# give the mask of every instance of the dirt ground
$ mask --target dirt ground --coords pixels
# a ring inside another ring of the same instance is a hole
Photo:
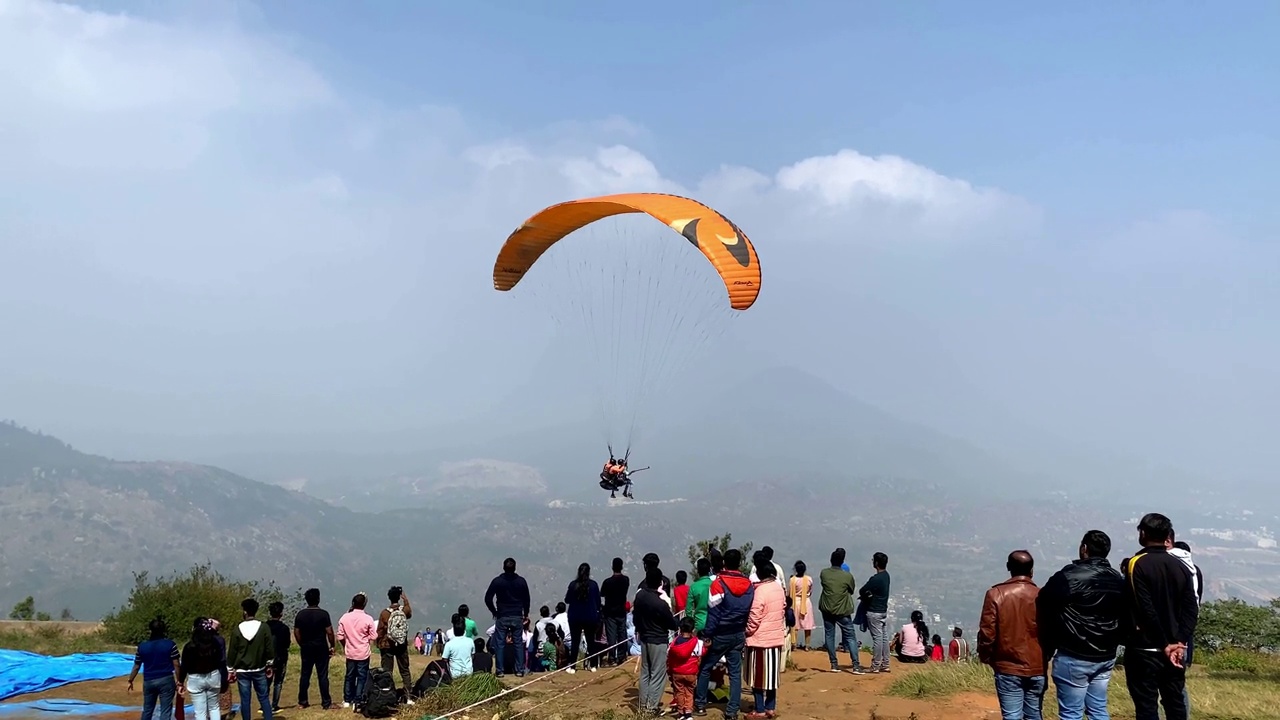
[[[999,718],[995,695],[962,695],[942,700],[918,700],[890,697],[884,694],[893,678],[917,669],[895,664],[891,675],[858,676],[830,673],[825,651],[792,653],[796,666],[783,674],[778,703],[779,717],[798,720],[957,720]],[[525,681],[536,679],[511,706],[511,715],[522,713],[521,717],[548,720],[572,720],[603,717],[633,717],[636,695],[635,660],[626,666],[593,673],[530,675]],[[140,693],[128,694],[126,678],[82,683],[15,699],[27,701],[43,698],[70,698],[127,706],[141,706]],[[282,711],[275,716],[287,720],[311,720],[346,716],[339,710],[324,712],[318,708],[317,690],[312,687],[312,707],[304,710],[297,707],[297,658],[293,657],[282,699]],[[341,702],[341,666],[334,662],[331,674],[331,687],[337,703]],[[496,710],[483,706],[463,715],[467,720],[490,720]],[[415,679],[428,660],[415,655],[413,664]],[[722,716],[722,706],[711,706],[708,717],[717,720]],[[400,718],[418,718],[424,715],[407,708]],[[131,712],[110,720],[134,719],[138,716]],[[751,708],[748,693],[743,702],[743,714]],[[506,681],[510,687],[518,682],[510,675]]]

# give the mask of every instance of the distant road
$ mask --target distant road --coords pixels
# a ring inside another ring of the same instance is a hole
[[[81,622],[47,621],[43,622],[29,621],[0,620],[0,632],[9,631],[34,631],[40,628],[58,627],[70,634],[81,635],[87,635],[102,629],[102,622]]]

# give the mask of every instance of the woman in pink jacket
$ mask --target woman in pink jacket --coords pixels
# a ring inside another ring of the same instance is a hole
[[[747,650],[745,679],[750,681],[755,701],[755,711],[746,715],[751,720],[773,719],[776,715],[776,699],[783,647],[787,639],[787,631],[785,617],[785,592],[782,586],[776,579],[776,569],[771,562],[756,562],[758,580],[754,588],[754,597],[746,629],[746,642]]]

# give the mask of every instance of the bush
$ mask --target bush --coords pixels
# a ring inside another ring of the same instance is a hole
[[[109,614],[103,620],[106,638],[111,642],[135,646],[149,637],[148,624],[157,617],[164,619],[168,626],[170,637],[180,642],[189,638],[194,620],[199,617],[214,617],[225,626],[230,626],[242,619],[241,601],[248,597],[256,598],[262,607],[258,618],[266,620],[266,606],[274,600],[287,601],[276,585],[232,580],[204,565],[196,565],[185,573],[152,580],[146,572],[134,574],[135,584],[125,605]],[[299,593],[285,603],[297,607]]]
[[[442,714],[449,713],[496,696],[504,689],[502,684],[494,675],[486,673],[477,673],[462,678],[448,685],[439,687],[427,694],[420,702],[421,710],[431,714]],[[508,702],[515,699],[519,693],[514,693],[503,698]]]
[[[1228,647],[1255,651],[1280,649],[1280,600],[1274,600],[1268,605],[1260,606],[1252,605],[1238,599],[1229,599],[1205,603],[1201,606],[1196,631],[1196,642],[1198,646],[1210,651]]]
[[[1264,668],[1265,663],[1263,657],[1257,653],[1233,648],[1228,648],[1215,652],[1206,654],[1205,664],[1210,671],[1216,673],[1240,673],[1254,675],[1259,674]]]

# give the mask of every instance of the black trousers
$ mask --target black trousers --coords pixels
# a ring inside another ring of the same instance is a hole
[[[330,658],[327,647],[323,648],[317,648],[302,646],[300,650],[301,665],[298,690],[298,704],[304,706],[309,704],[309,691],[313,673],[316,675],[316,679],[319,690],[322,708],[327,708],[331,707],[331,701],[329,679],[329,666]]]
[[[1125,654],[1126,684],[1135,706],[1135,720],[1159,720],[1159,707],[1163,705],[1166,720],[1188,720],[1185,690],[1185,669],[1175,667],[1163,652],[1152,652],[1127,648]]]

